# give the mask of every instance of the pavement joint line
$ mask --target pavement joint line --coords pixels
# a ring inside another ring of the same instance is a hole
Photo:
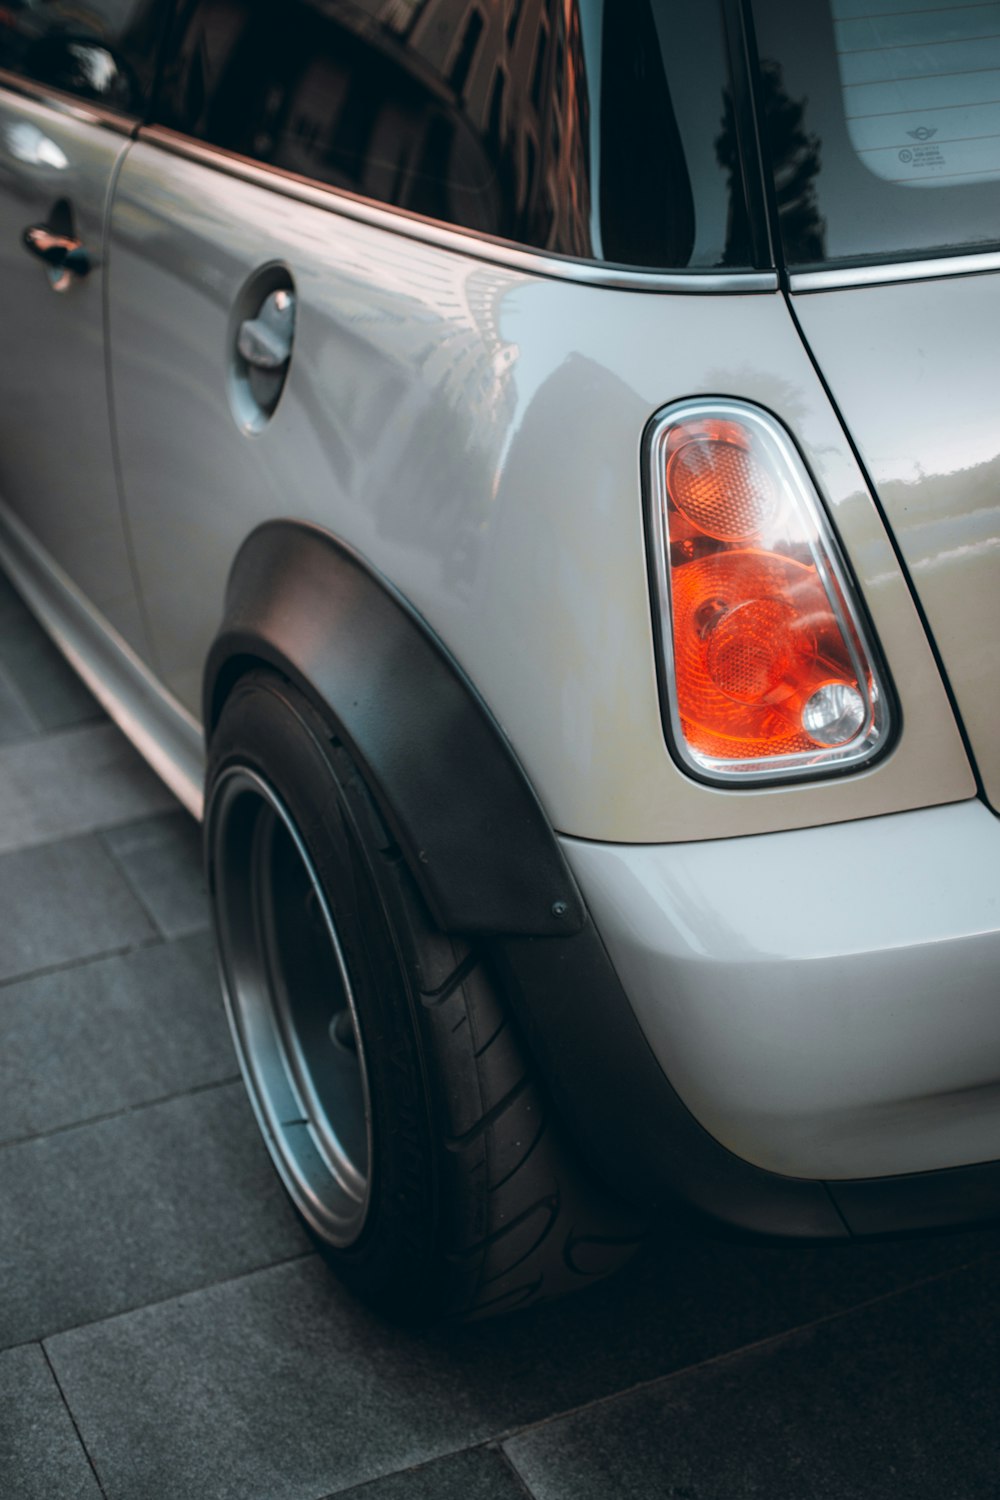
[[[36,745],[50,737],[50,731],[40,730],[27,734],[17,738],[5,741],[0,749],[5,749],[28,745]],[[29,844],[23,847],[34,847]]]
[[[74,1413],[49,1356],[42,1343],[38,1343],[41,1353],[71,1422],[79,1444],[92,1472],[101,1496],[106,1498],[106,1491],[101,1479],[94,1460],[84,1440]]]
[[[46,966],[42,966],[12,975],[0,978],[0,991],[34,979],[83,967],[151,948],[165,946],[169,943],[180,939],[167,939],[157,930],[151,937],[127,944]]]
[[[118,1109],[91,1116],[43,1131],[0,1141],[0,1152],[42,1140],[46,1140],[170,1103],[180,1099],[194,1096],[242,1082],[239,1072],[221,1078],[124,1106]]]
[[[525,1477],[518,1468],[514,1459],[506,1450],[502,1442],[494,1441],[493,1446],[522,1490],[527,1500],[537,1500]]]
[[[166,940],[167,935],[124,864],[118,856],[106,835],[113,830],[102,827],[97,836],[107,855],[114,865],[127,888],[153,928],[157,932]]]
[[[306,1260],[319,1258],[317,1250],[305,1250],[211,1281],[191,1286],[180,1291],[121,1309],[104,1317],[52,1330],[39,1338],[24,1340],[20,1344],[9,1346],[0,1352],[8,1352],[12,1349],[38,1343],[44,1348],[51,1341],[69,1334],[102,1327],[118,1320],[161,1307],[225,1286],[238,1283],[254,1276],[266,1274],[274,1270]]]
[[[28,720],[35,728],[35,734],[10,742],[14,744],[31,742],[38,738],[47,737],[48,732],[43,726],[7,662],[0,655],[0,675],[6,688],[16,701]]]
[[[345,1494],[357,1492],[361,1496],[365,1489],[372,1489],[387,1480],[402,1475],[416,1474],[437,1464],[462,1454],[483,1451],[494,1451],[511,1473],[527,1500],[538,1500],[528,1487],[523,1477],[503,1450],[496,1438],[490,1437],[455,1449],[451,1449],[413,1464],[372,1476],[358,1483],[348,1484],[345,1488],[331,1491],[327,1490],[314,1500],[337,1500]]]
[[[36,839],[32,838],[25,842],[0,850],[0,858],[25,852],[89,838],[101,839],[103,833],[115,831],[136,821],[133,815],[119,821],[103,821],[64,832]],[[18,742],[22,745],[41,743],[41,739],[50,736],[40,736],[38,740],[29,740]],[[12,747],[3,745],[0,749],[0,770],[2,770],[3,749]],[[149,817],[158,816],[156,812],[150,811]]]
[[[86,839],[98,839],[107,853],[102,836],[106,833],[115,832],[136,823],[157,817],[171,815],[175,809],[161,807],[136,816],[132,810],[128,816],[118,820],[102,821],[61,833],[36,839],[32,838],[25,842],[0,849],[0,860],[26,852],[80,841]],[[51,735],[42,735],[35,739],[12,742],[21,746],[39,743],[44,739],[50,739]],[[2,770],[3,751],[14,746],[0,744],[0,770]]]
[[[46,729],[40,726],[39,737],[54,741],[75,736],[119,737],[132,744],[114,722],[108,718],[103,709],[99,709],[92,717]],[[3,745],[0,749],[0,758],[2,758],[2,749],[9,747]],[[37,715],[32,714],[33,721],[38,722]],[[138,821],[132,814],[129,821]],[[115,731],[113,736],[108,735],[109,730]],[[0,671],[4,668],[0,659]],[[8,742],[13,745],[19,742]],[[7,673],[9,679],[9,667]]]
[[[702,1360],[579,1404],[500,1433],[488,1440],[502,1446],[514,1439],[595,1408],[608,1406],[642,1392],[761,1350],[787,1342],[797,1336],[845,1319],[883,1302],[888,1302],[930,1285],[959,1275],[1000,1255],[1000,1251],[989,1251],[968,1261],[932,1274],[792,1327],[708,1357]]]
[[[182,815],[200,828],[200,822],[192,817],[183,804],[177,802],[175,807],[163,808],[147,812],[140,812],[129,817],[125,823],[110,825],[103,831],[110,833],[117,833],[128,827],[141,828],[146,825],[167,819],[173,819]]]

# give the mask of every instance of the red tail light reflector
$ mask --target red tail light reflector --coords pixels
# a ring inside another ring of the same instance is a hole
[[[691,401],[665,410],[652,430],[648,454],[653,569],[659,601],[666,715],[672,746],[682,763],[697,775],[726,784],[821,774],[866,763],[888,740],[886,697],[845,567],[811,479],[783,428],[763,411],[736,401]]]

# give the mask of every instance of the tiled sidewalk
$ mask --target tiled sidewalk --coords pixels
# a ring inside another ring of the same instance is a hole
[[[0,1497],[4,1500],[229,1500],[524,1500],[734,1500],[738,1497],[995,1498],[1000,1491],[1000,1231],[808,1251],[690,1241],[659,1245],[628,1272],[582,1297],[495,1323],[400,1334],[361,1311],[317,1261],[279,1191],[242,1095],[218,998],[200,884],[197,831],[95,707],[0,578]]]

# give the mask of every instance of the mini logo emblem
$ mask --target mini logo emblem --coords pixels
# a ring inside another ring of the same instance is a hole
[[[921,142],[927,141],[937,133],[937,128],[920,127],[907,132],[910,137]]]

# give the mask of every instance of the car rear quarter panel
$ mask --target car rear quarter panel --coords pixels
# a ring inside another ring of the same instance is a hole
[[[883,525],[782,299],[777,295],[679,295],[579,284],[464,253],[354,218],[344,200],[248,166],[197,160],[140,140],[121,169],[111,222],[111,357],[125,498],[159,665],[169,688],[195,709],[205,655],[220,618],[225,578],[240,543],[259,522],[278,515],[316,522],[349,543],[408,596],[475,683],[511,740],[555,827],[588,839],[642,842],[697,839],[854,818],[969,797],[975,787],[939,674]],[[799,441],[850,556],[898,691],[904,727],[894,751],[873,770],[820,785],[733,793],[700,786],[679,772],[665,745],[658,706],[640,484],[640,439],[651,414],[667,402],[698,393],[740,396],[776,412]],[[298,292],[298,323],[289,381],[275,416],[259,435],[242,432],[231,411],[226,386],[238,294],[253,271],[274,261],[289,267]]]
[[[797,314],[875,485],[924,609],[962,717],[987,796],[1000,809],[1000,460],[1000,344],[996,335],[1000,310],[1000,273],[835,290],[796,298]]]

